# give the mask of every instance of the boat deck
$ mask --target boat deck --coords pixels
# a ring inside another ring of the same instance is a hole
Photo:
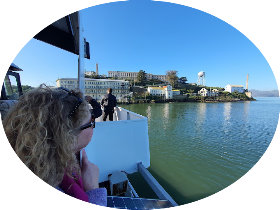
[[[173,206],[169,201],[165,200],[150,199],[138,198],[133,198],[114,196],[108,196],[107,199],[107,207],[110,207],[122,209],[128,209],[137,210],[142,209],[140,210],[147,209],[157,209],[173,207]]]

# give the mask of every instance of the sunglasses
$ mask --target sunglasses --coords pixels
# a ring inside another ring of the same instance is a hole
[[[92,127],[90,128],[95,128],[95,119],[93,115],[91,117],[91,122],[90,122],[86,124],[81,126],[80,129],[81,130],[88,129],[86,128]]]
[[[65,91],[69,94],[68,95],[76,97],[77,101],[76,105],[75,106],[69,114],[68,116],[71,118],[75,112],[81,104],[83,101],[80,97],[78,97],[76,93],[73,91],[67,90],[69,89],[62,87],[57,88]]]

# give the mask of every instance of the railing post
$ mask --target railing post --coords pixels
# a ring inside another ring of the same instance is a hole
[[[116,121],[119,121],[119,113],[120,111],[118,107],[113,108],[115,109],[116,117]]]
[[[130,114],[131,113],[127,112],[127,120],[130,120]]]

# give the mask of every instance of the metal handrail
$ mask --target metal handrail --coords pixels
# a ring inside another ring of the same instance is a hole
[[[178,205],[173,199],[164,189],[157,181],[148,170],[144,167],[142,163],[140,163],[142,162],[138,163],[138,171],[142,176],[155,193],[159,198],[160,199],[167,200],[174,206],[178,206]]]

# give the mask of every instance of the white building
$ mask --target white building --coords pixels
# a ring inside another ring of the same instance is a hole
[[[116,71],[108,71],[108,77],[123,79],[128,79],[135,80],[136,82],[137,78],[139,72],[132,72]],[[167,79],[166,75],[155,75],[148,73],[146,73],[146,77],[148,80],[155,79],[163,81],[167,81]]]
[[[112,94],[115,95],[118,101],[126,101],[126,98],[129,94],[129,83],[128,81],[120,80],[98,79],[93,79],[85,78],[85,95],[88,95],[99,101],[100,101],[107,92],[108,87],[113,89]],[[77,89],[78,87],[78,83],[77,79],[73,78],[61,78],[56,81],[57,87],[64,87],[68,89]]]
[[[180,90],[172,90],[173,96],[178,95],[180,95]]]
[[[212,90],[211,91],[211,96],[218,96],[219,94],[219,90],[218,89],[214,89]]]
[[[146,77],[149,81],[150,80],[154,79],[166,82],[167,80],[167,76],[165,75],[156,75],[148,73],[147,72]]]
[[[206,88],[202,88],[202,89],[198,91],[198,94],[202,96],[208,96],[208,92],[209,92]]]
[[[219,90],[215,89],[209,91],[205,88],[202,88],[202,89],[198,91],[198,94],[205,97],[206,96],[218,96],[219,92]]]
[[[231,85],[227,84],[229,85],[225,86],[225,91],[232,93],[235,92],[244,93],[244,91],[245,91],[243,86],[241,85]]]
[[[137,78],[138,72],[132,72],[116,71],[108,71],[108,77],[115,78],[125,79],[129,79],[136,80]]]
[[[85,76],[90,76],[97,75],[95,71],[85,71]]]
[[[172,87],[171,85],[166,85],[168,86],[158,87],[148,87],[148,91],[150,95],[159,96],[164,97],[166,99],[171,99],[173,98],[173,94]]]

